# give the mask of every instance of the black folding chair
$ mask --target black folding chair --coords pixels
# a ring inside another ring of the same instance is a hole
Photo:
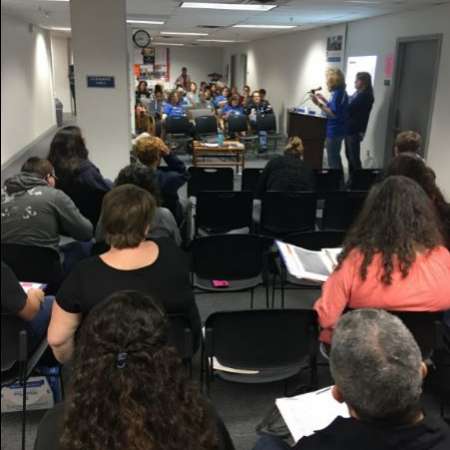
[[[187,193],[188,197],[195,196],[202,191],[232,191],[234,183],[234,174],[233,169],[229,167],[225,168],[213,168],[191,167],[188,169],[189,175],[187,186]]]
[[[450,328],[443,322],[437,322],[437,341],[435,350],[432,357],[434,368],[430,373],[429,378],[434,389],[440,400],[440,410],[442,418],[450,425],[450,397],[450,385],[448,381],[450,378]]]
[[[255,192],[257,188],[260,176],[263,170],[262,168],[244,168],[242,174],[241,190],[246,191]]]
[[[290,235],[283,240],[290,244],[310,250],[319,251],[324,248],[334,248],[341,247],[345,236],[345,232],[338,230],[326,230],[328,231],[316,230],[318,231],[304,232]],[[284,308],[285,304],[285,293],[286,289],[320,289],[322,285],[313,282],[309,283],[300,281],[289,274],[283,261],[280,255],[276,254],[274,262],[275,266],[275,271],[271,274],[273,275],[272,286],[272,308],[275,303],[275,293],[277,286],[277,277],[279,276],[280,280],[281,302],[281,307]]]
[[[206,371],[206,387],[209,394],[210,383],[216,376],[227,381],[245,383],[264,383],[285,380],[285,394],[287,385],[287,380],[299,374],[304,370],[309,370],[310,376],[309,381],[310,389],[317,388],[317,351],[318,327],[316,313],[312,310],[290,309],[292,310],[261,310],[218,312],[209,316],[205,323],[205,337],[202,364]],[[239,369],[241,373],[218,369],[216,362],[228,368]]]
[[[359,169],[352,172],[350,180],[349,187],[352,190],[357,190],[361,191],[368,190],[382,177],[383,171],[382,169]]]
[[[228,127],[228,132],[231,136],[231,134],[246,132],[248,131],[248,120],[246,115],[238,114],[240,115],[233,115],[233,114],[228,117],[227,121]]]
[[[38,362],[45,352],[48,346],[46,338],[44,339],[31,356],[28,355],[28,338],[23,321],[18,317],[1,313],[1,388],[6,387],[16,383],[22,384],[22,434],[21,449],[25,450],[26,438],[26,393],[27,381],[32,371],[36,366]]]
[[[189,322],[185,316],[177,314],[168,314],[169,324],[169,345],[173,346],[178,351],[179,355],[182,360],[184,365],[188,368],[190,374],[192,377],[192,359],[195,353],[192,329],[191,328]]]
[[[315,169],[314,171],[316,182],[316,190],[319,192],[337,191],[341,189],[343,185],[344,176],[342,170],[336,169]]]
[[[260,233],[266,235],[281,238],[293,233],[304,231],[314,230],[316,220],[317,194],[313,192],[266,192],[262,199],[261,210]]]
[[[323,193],[324,203],[323,214],[322,218],[321,229],[341,230],[345,231],[349,229],[356,219],[362,208],[367,195],[367,191],[341,191],[337,192],[329,192]]]
[[[185,146],[193,141],[191,135],[193,128],[192,124],[186,116],[179,117],[167,117],[165,120],[165,128],[166,138],[168,142],[171,147],[181,146]]]
[[[63,271],[59,253],[52,249],[43,247],[22,245],[17,244],[1,243],[1,254],[4,262],[9,265],[20,281],[24,281],[37,282],[47,284],[46,293],[51,295],[56,293],[63,279]]]
[[[204,116],[196,117],[195,119],[196,135],[201,139],[206,137],[211,136],[217,135],[218,126],[216,117],[213,115],[208,116]]]
[[[258,132],[263,131],[267,133],[268,142],[271,141],[273,142],[273,147],[276,151],[278,142],[282,137],[281,133],[277,133],[276,120],[275,114],[270,113],[268,114],[257,114],[256,121],[256,128]]]
[[[208,233],[224,233],[233,230],[247,228],[250,232],[252,225],[253,193],[246,191],[203,191],[198,193],[197,197],[196,206],[195,225],[196,235],[198,235],[200,230]]]
[[[266,270],[268,253],[273,239],[251,234],[226,234],[224,235],[213,235],[196,239],[190,244],[192,280],[193,286],[198,289],[199,293],[206,292],[222,292],[220,293],[243,291],[250,291],[251,296],[250,303],[252,309],[254,304],[254,289],[258,286],[264,284],[266,289],[266,306],[269,307],[268,287]],[[226,285],[219,287],[213,285],[218,281],[224,281]]]

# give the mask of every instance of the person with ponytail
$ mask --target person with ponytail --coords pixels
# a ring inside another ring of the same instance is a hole
[[[45,415],[39,427],[34,450],[180,450],[234,450],[232,441],[223,423],[211,405],[201,395],[198,388],[189,380],[176,349],[169,344],[169,322],[160,304],[152,298],[137,291],[118,291],[105,299],[91,310],[80,330],[73,363],[72,380],[65,403],[60,403]]]

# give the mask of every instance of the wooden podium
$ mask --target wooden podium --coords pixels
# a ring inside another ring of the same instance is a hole
[[[297,136],[302,139],[304,146],[304,160],[312,169],[322,169],[323,154],[325,138],[326,138],[326,117],[299,112],[289,109],[288,112],[288,126],[287,131],[289,137]]]

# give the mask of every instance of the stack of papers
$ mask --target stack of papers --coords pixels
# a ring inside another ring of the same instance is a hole
[[[298,396],[278,399],[275,402],[295,442],[299,440],[303,437],[312,435],[316,431],[322,430],[328,426],[339,416],[346,418],[350,417],[346,404],[337,402],[332,395],[331,387]]]
[[[45,290],[46,284],[31,282],[20,282],[20,284],[22,288],[27,294],[30,289],[40,289]]]

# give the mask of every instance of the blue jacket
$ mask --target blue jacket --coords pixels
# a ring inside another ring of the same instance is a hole
[[[327,130],[326,130],[328,138],[340,137],[344,137],[346,134],[346,130],[348,111],[348,96],[344,88],[340,88],[333,91],[331,98],[327,105],[333,113],[335,117],[329,117],[327,121]]]
[[[347,134],[352,135],[365,132],[366,131],[370,113],[374,102],[374,98],[372,93],[365,91],[360,92],[356,91],[349,100],[348,111]]]

